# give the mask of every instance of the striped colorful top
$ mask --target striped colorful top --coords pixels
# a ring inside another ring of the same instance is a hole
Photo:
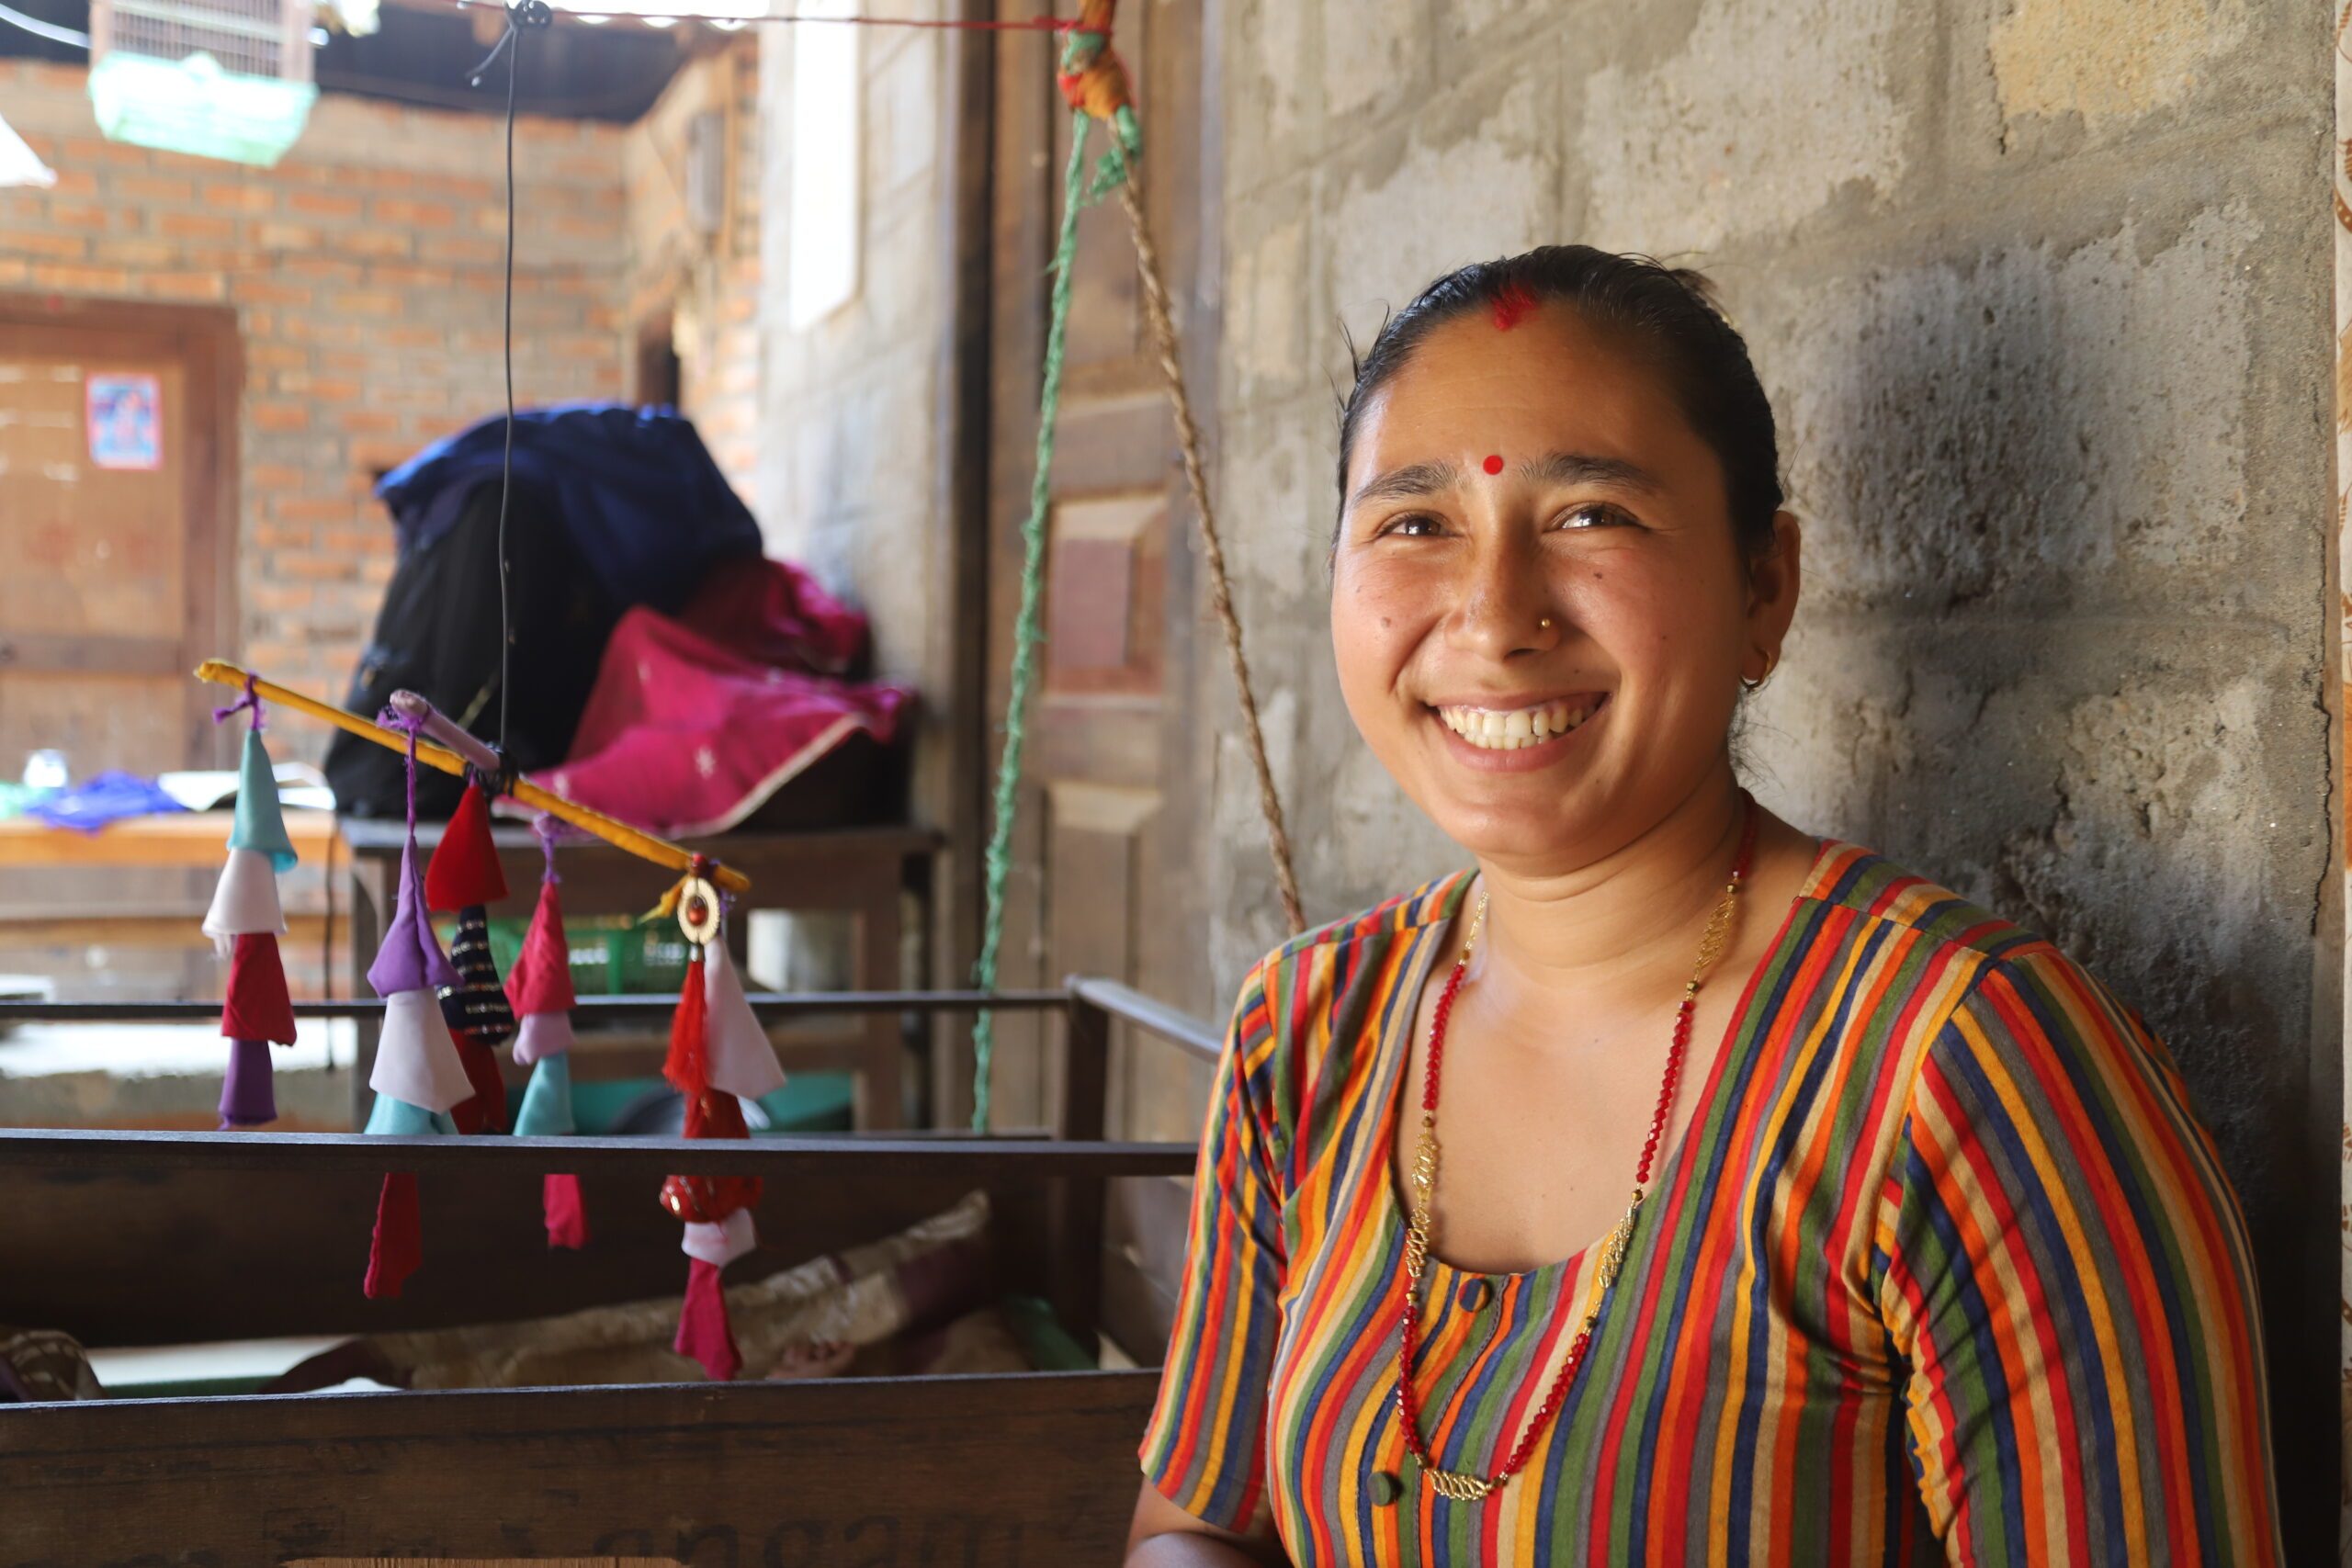
[[[2168,1055],[2134,1012],[2047,942],[1855,846],[1826,840],[1742,996],[1688,1131],[1661,1170],[1586,1362],[1524,1472],[1484,1503],[1440,1499],[1415,1474],[1396,1420],[1405,1216],[1390,1166],[1415,1006],[1472,878],[1464,873],[1292,942],[1262,961],[1244,985],[1209,1112],[1172,1341],[1141,1458],[1149,1481],[1196,1517],[1238,1529],[1271,1514],[1294,1562],[2136,1563],[2275,1563],[2279,1555],[2253,1273],[2240,1210]],[[1517,1438],[1582,1315],[1598,1247],[1531,1273],[1476,1275],[1430,1258],[1419,1388],[1429,1451],[1448,1469],[1492,1472]]]

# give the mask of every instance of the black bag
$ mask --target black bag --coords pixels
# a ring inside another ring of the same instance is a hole
[[[430,544],[399,559],[345,705],[373,718],[395,690],[414,691],[476,736],[495,744],[508,694],[501,690],[498,527],[500,484],[494,479],[474,486],[453,525]],[[512,636],[512,716],[507,726],[506,758],[519,772],[550,767],[565,760],[593,687],[604,650],[620,613],[586,565],[550,498],[532,486],[515,485],[506,525]],[[338,731],[328,749],[323,769],[343,815],[400,818],[405,814],[405,760],[400,753]],[[421,767],[416,788],[420,816],[446,819],[461,796],[461,779]]]

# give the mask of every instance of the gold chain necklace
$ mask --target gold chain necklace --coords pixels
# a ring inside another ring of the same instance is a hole
[[[1737,899],[1752,858],[1758,813],[1749,799],[1736,862],[1703,932],[1692,975],[1681,998],[1657,1105],[1642,1153],[1629,1206],[1603,1241],[1589,1307],[1546,1393],[1503,1465],[1490,1476],[1437,1467],[1419,1433],[1419,1404],[1411,1371],[1419,1348],[1419,1285],[1427,1268],[1440,1147],[1435,1129],[1441,1069],[1448,1020],[1487,917],[1487,900],[1483,891],[1459,955],[1439,998],[1431,1021],[1419,1129],[1411,1179],[1415,1194],[1404,1247],[1405,1301],[1398,1359],[1397,1410],[1405,1441],[1419,1470],[1438,1495],[1455,1501],[1478,1501],[1497,1492],[1525,1465],[1564,1397],[1588,1350],[1600,1311],[1628,1254],[1659,1144],[1669,1118],[1702,976],[1726,946]]]

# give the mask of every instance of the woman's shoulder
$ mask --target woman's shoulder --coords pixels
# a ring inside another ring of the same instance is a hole
[[[1303,980],[1329,982],[1359,973],[1365,963],[1393,960],[1417,936],[1444,927],[1458,910],[1475,874],[1466,869],[1446,874],[1346,916],[1306,930],[1269,952],[1251,969],[1249,985],[1292,989]]]
[[[1795,911],[1809,941],[1883,949],[1889,927],[1905,934],[1902,991],[1934,990],[1940,1005],[1917,1010],[1917,1021],[1933,1033],[1958,1012],[1982,1005],[1985,987],[2044,991],[2056,988],[2095,997],[2143,1036],[2146,1027],[2140,1015],[2035,928],[1983,905],[1864,846],[1825,838]],[[1904,1005],[1910,998],[1881,996],[1880,1002]],[[1875,965],[1840,965],[1856,976]],[[1803,919],[1809,902],[1814,918]]]
[[[1408,983],[1419,942],[1442,932],[1457,911],[1474,874],[1464,870],[1447,874],[1344,917],[1310,928],[1272,949],[1252,965],[1243,980],[1235,1015],[1235,1035],[1250,1069],[1295,1067],[1300,1051],[1321,1055],[1337,1040],[1353,1040],[1394,1010],[1414,1005]]]
[[[1811,922],[1819,936],[1862,935],[1889,927],[1900,928],[1934,950],[1948,950],[1948,956],[1991,964],[2056,952],[2043,936],[2024,923],[1996,911],[1863,845],[1825,837],[1796,901],[1836,913],[1838,918]]]

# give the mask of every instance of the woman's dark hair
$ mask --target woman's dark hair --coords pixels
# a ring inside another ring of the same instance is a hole
[[[1783,502],[1774,417],[1742,338],[1715,305],[1713,285],[1697,270],[1668,266],[1646,255],[1612,254],[1584,245],[1554,245],[1460,268],[1437,279],[1385,321],[1369,350],[1354,359],[1352,385],[1341,404],[1339,468],[1342,506],[1352,450],[1366,407],[1435,327],[1472,312],[1489,313],[1502,326],[1538,305],[1558,300],[1574,307],[1589,326],[1625,339],[1653,358],[1693,431],[1713,450],[1723,472],[1733,534],[1742,562],[1753,560],[1772,547],[1772,519]]]

